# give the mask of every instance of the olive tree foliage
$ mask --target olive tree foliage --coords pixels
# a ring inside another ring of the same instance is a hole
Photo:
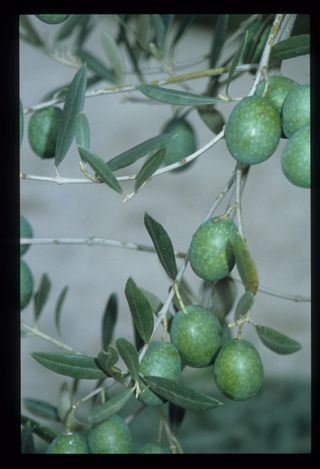
[[[127,204],[138,192],[141,198],[155,177],[171,172],[178,178],[188,171],[210,150],[214,153],[217,143],[224,140],[235,168],[210,203],[210,207],[199,226],[195,226],[186,252],[179,251],[170,238],[170,229],[151,213],[145,213],[143,221],[149,244],[99,238],[42,238],[34,236],[31,220],[23,213],[20,218],[21,256],[30,248],[34,250],[41,244],[64,244],[115,247],[151,253],[167,277],[168,294],[164,297],[149,291],[128,272],[127,283],[108,295],[100,324],[101,343],[99,352],[93,357],[63,341],[61,320],[67,296],[72,294],[72,286],[66,285],[58,296],[53,314],[57,334],[52,336],[38,326],[51,290],[50,266],[43,267],[50,272],[42,275],[39,285],[35,285],[31,265],[21,258],[21,335],[24,341],[37,336],[57,348],[48,352],[44,346],[29,357],[49,373],[60,374],[61,382],[58,401],[54,404],[35,398],[23,398],[22,433],[22,452],[37,452],[34,439],[35,434],[48,444],[47,453],[183,453],[183,442],[179,441],[179,430],[188,412],[217,412],[231,400],[240,401],[258,397],[264,381],[264,367],[260,356],[254,345],[243,337],[249,328],[256,331],[256,339],[275,354],[291,354],[300,350],[301,344],[283,331],[276,330],[269,324],[261,324],[253,318],[252,309],[256,295],[269,294],[290,301],[309,302],[310,298],[276,292],[259,286],[259,272],[245,236],[243,196],[251,166],[260,164],[273,155],[281,138],[287,140],[282,163],[284,175],[299,191],[310,187],[310,88],[281,75],[282,60],[309,54],[309,35],[293,33],[297,14],[249,15],[232,27],[236,15],[221,14],[215,17],[207,50],[193,62],[177,66],[176,50],[197,21],[197,15],[110,15],[117,33],[103,31],[100,38],[105,56],[99,56],[88,47],[88,39],[96,33],[104,15],[42,15],[20,16],[20,38],[52,59],[74,69],[73,80],[61,84],[57,73],[55,89],[48,92],[40,103],[20,103],[20,144],[26,138],[34,154],[55,170],[55,176],[29,174],[27,168],[21,167],[21,184],[43,182],[59,184],[62,191],[66,184],[100,185],[107,195],[113,190]],[[157,106],[172,106],[172,120],[164,123],[161,132],[131,146],[111,159],[96,153],[90,127],[90,115],[83,111],[87,100],[120,93],[135,105],[135,101]],[[129,424],[149,408],[159,416],[159,438],[137,449]],[[216,387],[212,394],[201,392],[183,380],[188,368],[211,368]],[[82,178],[65,177],[60,174],[60,164],[68,157],[72,143],[76,145]],[[119,316],[118,296],[121,292],[126,297],[133,334],[115,334]],[[212,138],[202,146],[198,146],[196,132],[187,117],[195,112],[212,134]],[[232,81],[244,75],[251,75],[251,86],[245,96],[232,96]],[[200,291],[196,292],[183,275],[188,267],[201,283]],[[200,94],[192,88],[195,80],[206,78],[206,86]],[[41,32],[44,25],[50,30],[56,29],[52,45]],[[33,324],[24,320],[23,311],[28,305],[33,307]],[[234,103],[233,109],[227,121],[219,108]],[[152,80],[150,63],[155,64],[161,78]],[[84,393],[79,385],[84,381],[91,384],[90,391]],[[284,132],[282,108],[294,107],[286,112],[286,126]],[[226,208],[221,212],[221,203],[229,198]],[[74,327],[81,328],[81,317]],[[130,167],[139,167],[134,175]],[[49,421],[44,426],[38,418]],[[226,57],[225,48],[233,52]],[[196,72],[190,69],[200,63]],[[300,121],[293,120],[298,113]]]

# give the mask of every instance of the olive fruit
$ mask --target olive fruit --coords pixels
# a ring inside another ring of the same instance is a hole
[[[70,15],[66,14],[39,14],[37,15],[36,15],[38,19],[45,23],[50,24],[59,24],[65,21]]]
[[[46,159],[55,157],[55,149],[58,132],[62,119],[63,111],[57,107],[50,107],[37,111],[36,110],[29,121],[28,132],[29,142],[33,151],[40,157]]]
[[[214,378],[217,386],[224,395],[230,399],[239,401],[249,399],[258,393],[262,386],[264,374],[263,367],[260,356],[257,351],[251,343],[242,339],[232,339],[223,345],[217,356],[213,366],[214,374]]]
[[[212,312],[199,305],[188,305],[186,308],[187,314],[181,310],[175,315],[172,321],[170,329],[170,335],[171,341],[177,349],[184,363],[192,367],[204,367],[208,366],[222,345],[222,327],[220,322]]]
[[[47,454],[88,454],[89,450],[87,442],[85,437],[80,433],[74,432],[76,433],[62,433],[57,436],[50,444],[47,449]]]
[[[282,116],[281,114],[283,132],[288,138],[295,133],[295,131],[306,124],[310,123],[310,85],[299,85],[292,90],[287,96],[284,102],[282,109]]]
[[[167,123],[163,129],[163,133],[173,133],[176,135],[166,143],[164,147],[166,151],[164,158],[164,165],[166,166],[175,163],[193,153],[196,151],[196,140],[194,131],[191,125],[184,119],[178,119],[176,118],[171,120]],[[176,169],[182,170],[186,168],[190,163]]]
[[[139,453],[149,454],[153,453],[162,454],[169,454],[171,453],[169,448],[167,447],[165,447],[157,443],[153,443],[151,442],[143,445],[140,449]]]
[[[298,86],[297,82],[293,80],[284,76],[271,76],[268,80],[268,88],[265,97],[269,99],[279,112],[281,112],[283,104],[287,96],[292,89]],[[256,90],[255,95],[262,96],[266,85],[264,80],[259,83],[259,84]]]
[[[191,267],[195,274],[205,280],[218,280],[228,275],[234,267],[235,259],[232,244],[232,240],[237,230],[236,226],[232,220],[228,218],[214,217],[201,224],[193,235],[189,251],[189,258]]]
[[[304,188],[310,188],[311,179],[310,170],[310,124],[307,124],[300,128],[288,139],[282,153],[281,160],[282,171],[288,180],[295,185]]]
[[[20,308],[21,310],[25,308],[29,303],[31,299],[33,291],[33,278],[32,273],[28,265],[21,258],[20,263]]]
[[[147,375],[166,378],[176,382],[180,379],[181,373],[181,361],[180,356],[175,346],[169,342],[159,341],[152,341],[150,344],[141,362],[140,369],[140,374],[147,376]],[[141,384],[142,391],[139,397],[145,404],[152,406],[162,405],[165,401],[145,386],[146,385]]]
[[[31,226],[27,219],[22,215],[20,215],[20,237],[23,238],[31,238],[33,235],[33,231]],[[29,249],[30,245],[28,244],[26,245],[20,245],[20,255],[22,255]]]
[[[225,140],[228,148],[232,156],[241,163],[250,165],[261,163],[270,157],[276,149],[280,140],[281,130],[280,114],[268,99],[258,96],[250,96],[242,99],[234,108],[230,115],[225,128]]]
[[[131,433],[127,423],[125,422],[123,418],[117,415],[113,415],[112,417],[92,426],[89,431],[87,436],[90,452],[96,454],[114,454],[131,453],[133,450],[133,446]]]

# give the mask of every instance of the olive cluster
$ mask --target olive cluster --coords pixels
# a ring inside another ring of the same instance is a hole
[[[281,161],[282,170],[287,179],[294,185],[305,188],[310,188],[310,85],[298,85],[295,81],[283,76],[271,76],[267,82],[262,81],[257,88],[255,95],[244,98],[234,108],[227,122],[225,130],[225,138],[227,146],[232,156],[241,163],[247,165],[258,164],[268,159],[275,151],[282,136],[288,139],[282,152]]]

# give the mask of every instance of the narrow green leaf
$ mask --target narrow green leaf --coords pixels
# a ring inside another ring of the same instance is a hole
[[[154,85],[145,84],[141,84],[137,89],[143,94],[150,98],[158,101],[176,105],[185,106],[201,106],[210,104],[214,104],[224,102],[219,98],[199,95],[179,90],[166,88]]]
[[[229,86],[233,78],[236,68],[241,61],[242,57],[243,54],[246,48],[247,41],[248,37],[248,31],[246,31],[242,42],[240,46],[240,47],[235,55],[231,64],[227,81],[226,88],[226,93],[228,96],[228,92]]]
[[[77,14],[73,14],[63,23],[59,29],[56,39],[57,41],[61,41],[67,39],[72,34],[76,27],[77,27],[82,24],[84,15]]]
[[[70,410],[72,405],[72,399],[70,387],[68,382],[64,381],[60,387],[59,393],[58,404],[58,414],[61,421],[65,421],[64,420],[67,414]]]
[[[152,376],[146,376],[144,379],[147,385],[150,385],[150,389],[163,398],[174,404],[189,410],[200,411],[209,410],[223,405],[221,402],[208,395],[196,391],[183,385],[174,382],[165,378]]]
[[[128,369],[129,373],[134,381],[137,381],[139,376],[139,360],[137,351],[134,345],[130,342],[124,338],[118,338],[116,341],[117,348],[121,357],[125,363]]]
[[[76,45],[78,49],[81,49],[86,40],[93,28],[94,24],[95,23],[91,21],[91,15],[82,15],[83,18],[79,28],[78,35],[76,41]]]
[[[214,36],[211,50],[210,55],[210,68],[214,68],[216,65],[221,54],[221,52],[225,43],[228,25],[229,18],[229,14],[219,14],[217,20],[216,26],[214,32]]]
[[[91,168],[95,171],[100,180],[105,183],[111,188],[117,192],[122,194],[123,190],[116,178],[113,174],[108,164],[109,163],[104,162],[101,158],[94,153],[89,151],[85,147],[77,146],[81,157],[85,162],[89,164]]]
[[[99,379],[105,376],[102,370],[96,365],[95,358],[91,356],[76,354],[57,352],[34,352],[30,355],[39,363],[50,370],[59,374],[80,379]]]
[[[87,85],[87,68],[85,64],[77,71],[74,77],[67,92],[63,110],[62,121],[58,133],[55,154],[55,165],[58,166],[62,161],[66,155],[70,147],[74,137],[76,120],[78,113],[82,111],[84,104],[86,87]]]
[[[206,106],[208,107],[198,107],[197,110],[199,115],[201,119],[206,125],[213,133],[218,134],[222,129],[225,123],[225,120],[221,112],[211,106]]]
[[[34,420],[24,415],[21,415],[21,424],[25,426],[28,422],[31,427],[33,433],[48,443],[52,443],[51,442],[57,435],[58,434],[49,428],[40,424]]]
[[[52,99],[57,98],[65,99],[65,97],[71,83],[67,83],[67,84],[57,87],[50,91],[45,94],[41,100],[42,101],[48,101]],[[100,76],[95,75],[90,77],[87,80],[87,90],[92,86],[101,80]]]
[[[310,34],[303,34],[301,35],[292,36],[276,44],[272,47],[270,56],[270,60],[283,60],[293,58],[301,55],[305,55],[310,53]]]
[[[163,303],[157,296],[145,289],[140,287],[140,290],[148,301],[152,309],[153,314],[156,315],[158,315],[157,314],[163,305]]]
[[[155,38],[157,47],[161,52],[163,49],[164,41],[166,33],[166,29],[163,21],[160,15],[158,14],[151,14],[151,17],[153,24],[155,32]]]
[[[105,66],[100,60],[91,53],[82,49],[83,50],[79,51],[79,55],[82,61],[87,64],[88,68],[97,75],[101,78],[107,81],[115,84],[116,82],[116,78],[114,72],[110,69]]]
[[[136,177],[135,186],[135,191],[137,191],[153,174],[161,165],[163,162],[166,151],[166,149],[162,148],[150,156],[145,162],[138,173]]]
[[[276,353],[284,355],[294,353],[301,349],[301,344],[287,336],[269,327],[260,325],[255,325],[259,337],[264,345],[271,350]]]
[[[31,413],[36,416],[47,419],[53,421],[60,421],[57,407],[51,404],[44,401],[38,399],[28,398],[24,398],[23,403],[26,409]]]
[[[37,291],[34,295],[34,317],[36,322],[37,322],[46,303],[51,289],[51,282],[47,274],[46,273],[42,275],[39,287]]]
[[[116,414],[122,409],[132,396],[133,389],[131,388],[123,391],[119,393],[104,403],[95,407],[91,413],[88,417],[88,419],[91,424],[95,424],[107,419]]]
[[[119,355],[117,351],[113,346],[109,345],[107,349],[108,350],[103,350],[99,353],[97,357],[97,361],[99,365],[105,372],[108,376],[115,377],[116,379],[122,375],[121,370],[117,367],[115,365],[119,358]]]
[[[137,62],[143,53],[145,53],[148,45],[150,41],[151,29],[151,22],[150,15],[146,14],[140,14],[137,20],[136,37],[135,49],[134,51]]]
[[[146,212],[144,218],[144,223],[147,230],[151,238],[157,253],[159,259],[161,264],[171,279],[175,280],[177,273],[177,269],[173,246],[170,237],[161,224],[154,219],[149,215]]]
[[[186,14],[185,15],[181,15],[182,17],[174,37],[172,43],[171,48],[173,49],[176,44],[178,43],[190,26],[197,16],[198,15],[194,15]]]
[[[89,123],[87,118],[84,112],[80,112],[77,116],[76,121],[75,131],[75,135],[76,141],[78,146],[84,147],[85,149],[89,149],[90,145],[90,132]]]
[[[130,276],[126,283],[125,290],[125,294],[129,307],[134,323],[141,338],[142,338],[146,344],[149,340],[153,331],[153,324],[154,326],[152,309],[150,304],[134,281]]]
[[[34,45],[37,46],[41,46],[43,45],[43,41],[36,29],[30,20],[27,15],[20,15],[19,18],[19,23],[20,25],[23,29],[26,35],[24,38],[29,42]]]
[[[23,106],[21,100],[19,100],[19,131],[20,147],[21,145],[23,140],[24,130],[24,121],[23,110]]]
[[[35,447],[33,438],[32,427],[30,422],[27,422],[24,426],[21,432],[21,453],[24,454],[31,454],[35,453]]]
[[[109,298],[105,308],[102,320],[102,346],[105,351],[111,342],[113,337],[114,328],[117,320],[118,312],[118,301],[116,293],[112,293]]]
[[[237,291],[236,285],[234,281],[231,277],[228,276],[214,283],[212,291],[210,308],[217,317],[218,317],[222,323],[228,314],[229,314],[233,307],[236,299]]]
[[[143,339],[141,337],[133,320],[132,322],[134,337],[134,344],[138,352],[141,350],[145,343]]]
[[[246,291],[240,298],[236,306],[234,317],[235,321],[246,315],[252,306],[254,298],[254,296],[252,292],[248,291]]]
[[[186,409],[177,405],[176,405],[171,402],[169,402],[168,412],[169,416],[169,422],[171,430],[175,433],[176,433],[180,426],[181,425],[186,413]]]
[[[247,243],[243,237],[238,232],[235,237],[233,246],[236,260],[236,265],[242,281],[246,290],[248,290],[255,295],[257,291],[259,284],[259,280],[258,275],[255,264],[251,256],[247,246]]]
[[[123,82],[123,61],[120,49],[112,35],[109,32],[105,31],[101,34],[101,42],[110,63],[113,69],[117,84]]]
[[[132,164],[147,154],[158,149],[164,145],[172,138],[173,138],[174,134],[170,133],[165,133],[160,135],[153,137],[139,144],[120,154],[108,161],[108,164],[111,170],[114,171],[128,166]]]
[[[69,287],[65,286],[62,290],[58,298],[55,308],[54,316],[55,320],[55,325],[58,333],[61,337],[61,319],[62,309],[66,296]]]

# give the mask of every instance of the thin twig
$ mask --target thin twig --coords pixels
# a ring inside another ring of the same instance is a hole
[[[69,346],[57,339],[41,331],[36,327],[34,327],[30,326],[23,321],[22,320],[21,325],[24,329],[29,331],[31,335],[34,335],[52,343],[60,348],[61,348],[69,352],[71,352],[77,354],[81,354],[83,353]]]
[[[219,205],[220,204],[227,193],[231,188],[233,186],[236,174],[236,168],[235,168],[232,174],[232,175],[225,186],[219,194],[213,203],[206,215],[204,219],[204,221],[205,221],[212,217],[214,212],[215,212]]]
[[[125,418],[125,422],[128,424],[130,424],[141,412],[147,408],[147,406],[145,405],[143,405],[137,409],[132,413]]]

